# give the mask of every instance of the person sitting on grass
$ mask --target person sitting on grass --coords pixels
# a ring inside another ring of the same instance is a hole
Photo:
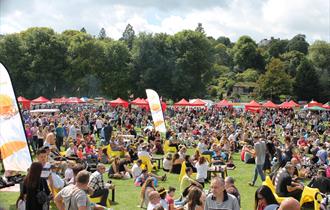
[[[132,170],[131,168],[133,178],[134,180],[135,186],[142,186],[142,185],[147,178],[152,177],[154,178],[154,182],[155,186],[157,186],[158,180],[164,181],[167,179],[167,175],[165,173],[163,176],[159,176],[150,172],[150,174],[147,169],[141,170],[142,160],[138,159],[133,165]]]

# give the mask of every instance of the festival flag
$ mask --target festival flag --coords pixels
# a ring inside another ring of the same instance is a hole
[[[32,162],[24,129],[16,98],[9,75],[5,67],[0,63],[0,150],[1,158],[3,162],[5,170],[22,171],[26,171],[30,166]]]
[[[163,116],[162,108],[160,102],[158,94],[154,90],[150,89],[146,89],[146,92],[153,120],[155,129],[157,131],[164,133],[166,132],[165,122]]]

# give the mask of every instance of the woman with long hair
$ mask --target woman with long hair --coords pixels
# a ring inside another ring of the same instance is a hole
[[[123,176],[119,171],[120,157],[116,156],[114,160],[110,166],[108,174],[109,178],[119,179],[123,178]]]
[[[195,187],[191,189],[188,194],[188,199],[187,203],[184,207],[185,210],[203,210],[204,208],[205,195],[203,195],[203,191],[196,187]]]
[[[50,192],[47,184],[47,180],[41,178],[41,174],[43,167],[41,163],[37,162],[33,162],[30,167],[27,175],[24,180],[23,187],[23,193],[26,200],[26,210],[42,210],[49,209],[48,197],[42,204],[41,199],[38,199],[38,194],[42,194],[39,192],[44,192],[44,198],[49,196]]]
[[[147,207],[149,202],[149,196],[148,196],[151,191],[155,191],[157,189],[154,186],[154,181],[152,177],[149,177],[144,183],[142,186],[140,196],[141,200],[140,207],[143,208],[143,206],[144,202],[146,207]]]
[[[209,166],[208,168],[209,163],[207,161],[204,156],[201,156],[195,166],[197,170],[197,174],[196,178],[199,183],[204,187],[204,183],[207,178],[207,173]]]
[[[264,210],[266,206],[270,205],[271,204],[278,204],[278,203],[275,198],[270,188],[264,185],[263,185],[259,187],[255,193],[255,206],[254,210]]]
[[[184,160],[179,157],[181,156],[177,153],[175,153],[172,160],[172,164],[171,173],[178,174],[180,174],[182,164]]]

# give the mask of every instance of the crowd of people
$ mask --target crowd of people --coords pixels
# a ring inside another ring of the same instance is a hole
[[[131,107],[127,108],[119,107],[87,105],[62,106],[60,113],[41,113],[33,114],[28,111],[22,113],[25,125],[25,129],[32,152],[36,155],[36,161],[31,166],[24,182],[20,197],[17,204],[26,203],[26,209],[48,209],[50,200],[54,201],[58,209],[103,209],[107,206],[109,190],[116,188],[110,180],[117,179],[134,179],[134,185],[141,188],[139,207],[150,210],[155,209],[231,209],[236,210],[240,209],[242,192],[237,189],[234,182],[235,177],[226,176],[227,170],[235,170],[234,154],[239,152],[245,164],[255,164],[254,174],[247,185],[254,186],[259,175],[263,182],[266,178],[266,173],[271,178],[277,194],[282,197],[292,197],[279,204],[268,186],[261,185],[255,193],[255,210],[294,209],[295,203],[299,201],[304,187],[301,180],[311,179],[309,186],[317,188],[324,194],[330,193],[330,181],[325,177],[330,176],[330,155],[329,151],[330,145],[329,111],[309,111],[286,109],[265,109],[258,113],[230,108],[180,108],[168,107],[164,114],[167,127],[166,135],[154,130],[151,113],[143,109]],[[158,167],[146,164],[145,158],[151,161],[154,155],[163,155],[162,177],[153,171]],[[180,185],[166,189],[160,185],[167,179],[166,173],[178,174],[180,178]],[[205,189],[205,182],[210,182],[210,189]],[[194,150],[193,155],[186,154],[189,149]],[[96,203],[92,202],[93,198],[101,198]],[[211,177],[207,174],[210,169],[212,172]],[[104,181],[104,176],[108,176],[108,181]],[[165,145],[172,149],[170,153]]]

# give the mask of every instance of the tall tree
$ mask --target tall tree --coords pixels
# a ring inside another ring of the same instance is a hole
[[[205,31],[202,25],[202,23],[198,23],[198,25],[195,30],[197,32],[201,32],[199,33],[205,34]]]
[[[316,67],[316,71],[320,80],[320,84],[322,89],[320,92],[320,98],[324,101],[325,101],[329,100],[330,96],[330,43],[328,43],[324,41],[315,41],[309,48],[308,58],[311,60],[312,64]]]
[[[273,58],[278,58],[280,54],[282,54],[286,52],[288,43],[290,41],[286,40],[274,39],[270,42],[269,48],[268,46],[268,50],[269,58],[275,57]]]
[[[84,27],[80,29],[80,32],[87,33],[86,29],[84,28],[86,27]]]
[[[59,37],[52,29],[48,28],[30,28],[22,33],[22,39],[24,43],[24,47],[26,58],[29,63],[25,69],[27,74],[27,78],[30,83],[30,85],[26,95],[36,97],[34,96],[42,95],[51,96],[56,95],[59,89],[63,89],[65,84],[62,78],[62,71],[67,67],[66,62],[66,57],[67,49],[64,42]]]
[[[301,62],[305,57],[306,56],[302,53],[294,50],[295,51],[290,51],[280,55],[279,58],[284,62],[285,70],[291,77],[295,77],[297,69]]]
[[[100,87],[104,95],[114,97],[112,98],[119,97],[127,98],[129,91],[131,87],[129,80],[130,72],[131,69],[130,64],[131,57],[128,49],[125,43],[118,41],[113,41],[104,43],[104,67],[97,70],[96,74],[97,78],[102,82]]]
[[[243,71],[248,68],[253,68],[258,70],[263,73],[264,65],[264,60],[262,56],[258,50],[257,51],[257,46],[254,40],[248,36],[241,36],[235,44],[233,49],[234,55],[234,62],[237,67],[238,67],[239,71]]]
[[[232,46],[232,44],[229,38],[224,36],[220,36],[219,38],[218,36],[217,42],[223,44],[227,47],[231,48]]]
[[[125,29],[122,36],[121,40],[124,40],[127,45],[129,49],[130,50],[131,50],[133,46],[133,42],[135,38],[135,32],[133,28],[130,24],[128,24]]]
[[[106,38],[107,37],[106,32],[106,30],[102,27],[99,33],[99,37],[98,35],[99,39],[101,39],[102,40]]]
[[[298,51],[306,55],[307,54],[309,45],[307,41],[306,40],[306,36],[302,34],[297,34],[299,35],[294,36],[289,42],[287,46],[289,52],[290,51],[294,51],[292,50]]]
[[[173,40],[173,47],[175,51],[176,60],[175,63],[176,65],[173,74],[176,77],[172,77],[172,82],[174,91],[173,96],[176,99],[184,97],[202,97],[206,87],[208,76],[212,67],[214,59],[210,42],[202,33],[197,32],[189,30],[185,30],[174,35]]]
[[[295,79],[294,87],[294,91],[299,100],[304,100],[308,101],[312,99],[318,100],[319,98],[320,85],[319,84],[319,79],[315,70],[315,69],[309,61],[305,58],[301,61],[301,62],[297,69],[297,73]]]
[[[289,75],[285,72],[284,67],[284,65],[282,61],[278,59],[272,59],[268,65],[266,67],[266,73],[263,75],[261,75],[258,81],[259,87],[259,92],[260,96],[264,99],[278,100],[281,94],[282,95],[287,95],[291,94],[292,88],[292,81]]]

